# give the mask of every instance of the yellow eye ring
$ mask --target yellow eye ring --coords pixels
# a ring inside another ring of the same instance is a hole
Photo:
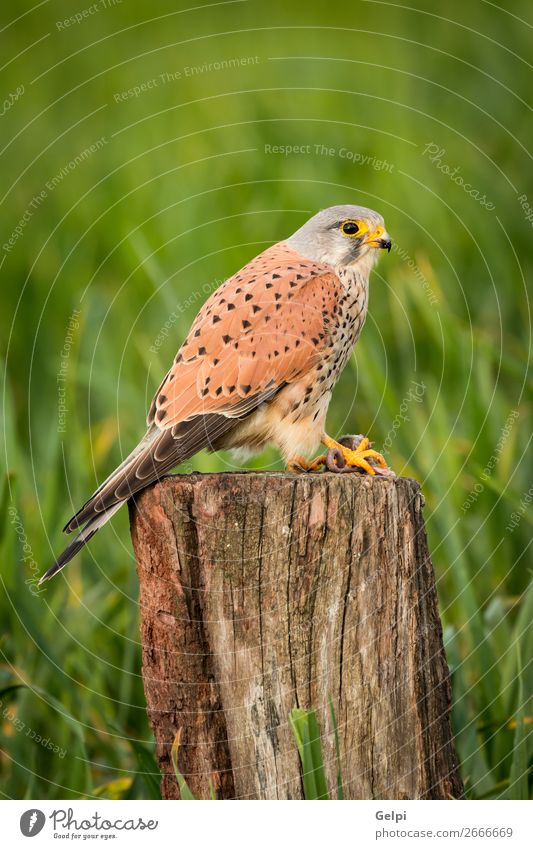
[[[363,221],[352,219],[347,219],[341,223],[340,228],[343,234],[350,237],[360,237],[368,231],[368,226]]]

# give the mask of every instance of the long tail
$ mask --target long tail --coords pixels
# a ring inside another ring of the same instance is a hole
[[[155,430],[151,427],[137,446],[100,486],[91,497],[69,521],[63,530],[67,533],[79,531],[72,541],[40,579],[39,585],[56,575],[83,547],[95,534],[119,509],[129,496],[125,493],[124,497],[112,499],[110,503],[104,504],[101,497],[103,492],[107,489],[112,489],[122,481],[137,459],[149,449],[156,436]]]
[[[53,564],[39,580],[39,585],[51,578],[61,570],[83,547],[106,522],[114,515],[124,502],[121,501],[102,513],[90,520],[87,524],[75,537]]]
[[[64,532],[78,532],[70,544],[41,578],[39,584],[51,578],[65,566],[129,498],[205,447],[212,448],[215,441],[235,426],[235,419],[219,414],[198,415],[169,429],[161,430],[154,425],[150,427],[141,441],[126,459],[120,464],[65,526]]]

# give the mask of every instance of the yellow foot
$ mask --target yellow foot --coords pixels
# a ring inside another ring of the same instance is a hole
[[[308,461],[304,458],[298,455],[288,462],[287,467],[290,472],[297,473],[319,470],[326,462],[326,455],[322,455],[311,461]]]
[[[371,475],[376,475],[376,469],[367,461],[372,460],[377,467],[383,469],[388,469],[387,463],[380,453],[371,449],[369,439],[363,436],[357,443],[357,438],[342,440],[347,442],[351,441],[357,447],[350,447],[335,440],[324,434],[321,441],[329,450],[326,459],[326,465],[330,470],[341,471],[347,467],[351,469],[359,468]]]

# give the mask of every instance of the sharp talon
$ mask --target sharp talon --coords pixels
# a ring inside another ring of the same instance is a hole
[[[306,470],[298,464],[293,462],[289,462],[287,465],[287,470],[291,473],[295,474],[299,474],[305,472]]]
[[[326,455],[322,455],[309,462],[304,457],[296,457],[287,463],[288,471],[292,473],[306,473],[319,470],[326,462]]]
[[[297,460],[293,460],[295,461],[290,461],[287,465],[288,471],[295,474],[305,473],[310,470]]]
[[[365,460],[363,455],[358,456],[353,464],[353,471],[362,469],[370,475],[374,476],[376,473],[375,469]]]
[[[326,465],[326,455],[321,455],[314,459],[310,464],[310,470],[317,470]]]
[[[383,456],[379,452],[372,450],[365,450],[365,456],[373,459],[383,468],[388,468],[387,464]]]
[[[326,456],[326,466],[329,471],[336,472],[364,472],[372,476],[377,475],[395,475],[389,469],[383,456],[378,452],[372,449],[372,444],[367,437],[360,435],[348,435],[341,438],[338,442],[326,436],[322,440],[329,450]]]

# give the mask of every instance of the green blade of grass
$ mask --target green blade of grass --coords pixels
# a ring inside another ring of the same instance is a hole
[[[178,760],[180,740],[181,730],[177,731],[171,750],[171,756],[174,772],[178,783],[180,794],[182,800],[195,800],[195,797],[191,791],[183,775],[180,771],[178,765]]]
[[[300,756],[305,797],[307,800],[324,799],[329,799],[326,779],[323,762],[319,731],[315,710],[294,709],[289,713],[289,718]]]
[[[146,798],[160,800],[161,796],[159,780],[159,771],[156,763],[153,757],[142,744],[135,740],[128,740],[130,746],[135,756],[139,769],[138,775],[144,784],[147,792]]]
[[[510,780],[509,787],[505,794],[507,799],[524,800],[529,799],[527,735],[526,730],[526,714],[524,698],[523,673],[521,653],[519,644],[517,644],[517,668],[518,688],[516,718],[516,724],[510,773]]]
[[[458,754],[460,759],[467,797],[472,798],[480,798],[490,793],[496,782],[495,776],[491,773],[484,748],[480,746],[478,735],[479,728],[469,688],[464,676],[464,669],[461,663],[456,629],[449,625],[444,631],[444,642],[452,679],[455,697],[452,708],[452,722]]]

